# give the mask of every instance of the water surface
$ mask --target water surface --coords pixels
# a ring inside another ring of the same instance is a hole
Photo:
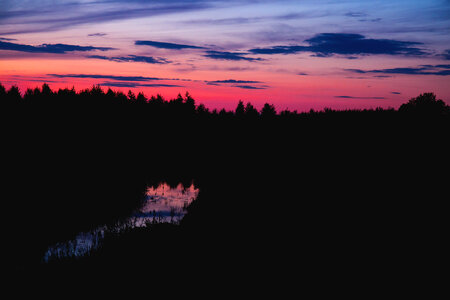
[[[197,198],[199,190],[192,184],[188,187],[184,187],[181,183],[174,188],[165,183],[162,183],[155,187],[148,187],[145,194],[145,199],[141,208],[136,211],[126,219],[112,226],[101,226],[89,232],[81,232],[72,240],[63,243],[59,243],[50,247],[43,258],[44,262],[48,262],[53,259],[63,258],[77,256],[83,256],[99,247],[106,233],[111,232],[120,233],[121,230],[139,227],[146,227],[152,224],[163,223],[173,223],[178,224],[186,213],[188,206]]]

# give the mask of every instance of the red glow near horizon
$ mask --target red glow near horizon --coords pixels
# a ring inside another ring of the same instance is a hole
[[[148,97],[159,94],[167,100],[176,98],[179,93],[183,95],[188,91],[198,104],[202,104],[211,109],[219,109],[234,110],[239,101],[250,102],[259,109],[266,103],[273,103],[278,110],[288,109],[290,110],[307,111],[311,109],[320,110],[324,108],[345,109],[367,109],[379,107],[388,108],[397,108],[402,104],[423,92],[436,91],[439,97],[450,92],[437,82],[430,82],[430,86],[435,86],[424,91],[419,87],[409,86],[408,93],[394,94],[390,92],[369,91],[363,86],[357,85],[350,89],[353,98],[340,98],[336,97],[350,94],[337,87],[344,85],[348,88],[352,87],[346,80],[337,78],[325,84],[322,77],[315,80],[309,80],[308,84],[302,85],[293,83],[293,88],[270,88],[259,90],[251,90],[241,89],[229,86],[209,86],[204,83],[196,83],[183,87],[118,87],[102,85],[104,92],[109,88],[115,91],[121,91],[126,94],[130,90],[136,94],[142,92]],[[47,83],[54,90],[74,87],[78,91],[89,88],[102,82],[98,80],[73,78],[67,78],[62,82],[53,82],[54,78],[35,80],[19,79],[13,76],[0,76],[0,82],[8,89],[13,85],[17,85],[23,94],[29,88],[41,87],[42,83]],[[399,84],[407,86],[410,82],[406,79],[400,79]],[[448,103],[447,99],[442,99]],[[377,99],[382,97],[386,99]]]
[[[405,11],[400,0],[375,4],[369,2],[322,4],[315,1],[283,1],[283,3],[242,1],[219,5],[214,1],[205,0],[207,9],[180,6],[179,11],[166,15],[152,14],[155,4],[140,2],[132,5],[122,1],[88,3],[76,0],[71,3],[72,10],[67,10],[66,2],[56,3],[44,0],[39,5],[19,0],[5,10],[35,9],[37,13],[6,19],[0,31],[0,82],[7,88],[15,84],[23,91],[47,83],[54,89],[75,87],[78,91],[99,84],[106,90],[110,86],[113,90],[142,92],[148,97],[159,94],[168,100],[188,91],[198,104],[202,103],[211,109],[234,109],[239,101],[250,102],[259,109],[266,103],[273,103],[278,110],[288,109],[302,111],[327,108],[340,109],[389,107],[397,108],[411,98],[426,92],[434,92],[438,97],[450,104],[449,65],[445,54],[450,48],[450,44],[433,31],[425,32],[419,37],[412,35],[409,28],[430,28],[434,26],[438,13],[449,6],[433,0],[425,2],[411,1],[411,11]],[[250,49],[287,49],[291,46],[308,47],[308,39],[321,37],[323,33],[336,34],[338,39],[357,38],[389,44],[380,48],[381,54],[370,54],[370,50],[353,45],[333,45],[328,56],[313,49],[309,51],[263,54],[252,53]],[[108,11],[129,11],[131,15],[110,15]],[[70,24],[60,17],[62,12],[75,23]],[[392,45],[401,49],[383,54]],[[312,17],[294,18],[295,14],[307,15],[308,11]],[[137,45],[136,41],[151,41],[150,45]],[[350,48],[354,55],[338,54]],[[149,80],[131,80],[130,77],[145,77]],[[449,19],[441,19],[441,24],[449,24]],[[398,16],[410,21],[399,22]],[[88,78],[90,74],[103,78]],[[416,14],[422,16],[417,23]],[[89,46],[93,49],[79,49]],[[329,12],[322,16],[324,10]],[[66,75],[83,75],[71,77]]]

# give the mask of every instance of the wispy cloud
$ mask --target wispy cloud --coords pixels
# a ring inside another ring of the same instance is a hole
[[[0,37],[0,41],[14,41],[17,39],[10,38],[6,38]]]
[[[441,56],[445,59],[448,60],[450,60],[450,49],[448,49],[444,51]]]
[[[219,60],[241,61],[261,61],[264,59],[258,58],[248,57],[249,53],[238,52],[234,52],[214,51],[207,51],[205,55],[204,56],[208,58]]]
[[[345,16],[350,17],[356,18],[367,17],[368,15],[367,13],[361,12],[349,12],[345,14]]]
[[[35,3],[29,1],[17,0],[10,9],[6,8],[4,12],[0,12],[0,19],[1,23],[9,26],[1,28],[0,35],[44,32],[55,31],[83,24],[93,24],[144,17],[148,17],[200,10],[212,7],[216,1],[209,0],[192,0],[186,1],[178,0],[164,1],[160,0],[150,1],[128,1],[118,0],[96,1],[48,1],[42,0]]]
[[[216,18],[206,19],[199,19],[195,20],[183,21],[183,24],[196,25],[228,25],[245,24],[257,21],[264,19],[265,18],[257,17],[253,18],[245,17],[237,17],[233,18],[224,18],[220,19]]]
[[[238,17],[220,18],[213,18],[197,19],[182,21],[183,24],[190,25],[219,25],[217,26],[226,25],[237,25],[253,23],[262,22],[294,20],[321,17],[328,16],[329,14],[322,11],[318,12],[295,12],[284,14],[257,16],[249,17],[251,16]]]
[[[151,46],[152,47],[164,49],[180,50],[185,49],[204,49],[206,48],[197,46],[181,44],[162,42],[153,41],[149,41],[137,40],[139,41],[135,41],[135,45]]]
[[[164,58],[158,58],[147,56],[140,56],[132,55],[116,57],[111,57],[96,55],[86,56],[89,58],[99,59],[112,61],[117,62],[142,62],[152,64],[168,64],[172,62]]]
[[[353,96],[349,96],[346,95],[342,96],[334,96],[335,98],[344,99],[357,99],[374,100],[378,100],[387,99],[384,97],[365,97]]]
[[[63,54],[67,52],[80,51],[84,52],[89,51],[97,50],[102,51],[112,50],[115,48],[103,47],[85,46],[62,44],[44,44],[36,46],[6,42],[0,41],[0,50],[7,50],[24,52],[35,53],[44,53]]]

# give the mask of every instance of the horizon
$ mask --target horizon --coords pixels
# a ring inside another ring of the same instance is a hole
[[[3,0],[0,16],[0,81],[7,89],[16,84],[21,91],[48,83],[53,90],[75,86],[77,91],[99,84],[105,90],[142,92],[148,97],[159,93],[167,100],[189,91],[196,101],[211,109],[233,110],[239,101],[249,102],[259,109],[266,103],[274,104],[278,111],[287,109],[300,111],[331,109],[398,108],[402,104],[422,93],[433,92],[450,105],[450,86],[447,81],[450,74],[450,2],[441,0],[423,1],[364,1],[348,0],[337,3],[330,1],[255,1],[235,0],[224,3],[212,0],[170,1],[57,1],[47,0],[34,3],[22,0],[15,1]]]
[[[234,108],[210,108],[199,102],[187,91],[183,96],[180,92],[176,97],[166,98],[160,94],[148,96],[141,92],[136,93],[131,90],[126,93],[120,90],[114,90],[109,87],[107,91],[99,85],[94,85],[90,88],[77,90],[74,86],[70,88],[61,88],[53,90],[46,82],[40,87],[28,88],[25,92],[21,92],[19,87],[15,85],[6,90],[0,81],[0,97],[4,99],[3,103],[10,105],[31,103],[42,104],[49,103],[74,104],[78,102],[82,104],[98,104],[107,106],[113,104],[149,105],[157,113],[177,112],[183,105],[187,110],[183,110],[186,116],[219,116],[223,113],[227,116],[232,115],[246,118],[253,121],[255,116],[271,119],[274,115],[279,117],[325,114],[332,112],[344,113],[349,112],[361,113],[366,112],[404,112],[408,111],[431,116],[448,116],[450,109],[450,105],[432,93],[423,93],[404,102],[397,108],[390,107],[384,108],[380,106],[373,108],[335,108],[325,107],[320,109],[298,110],[284,109],[280,110],[272,103],[266,102],[260,106],[239,100]]]

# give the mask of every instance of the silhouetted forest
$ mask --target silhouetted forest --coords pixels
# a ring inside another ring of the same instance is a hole
[[[312,278],[327,268],[335,277],[344,271],[359,272],[364,269],[394,280],[397,273],[386,268],[412,274],[423,266],[410,263],[427,247],[439,249],[447,218],[445,207],[448,198],[450,107],[430,92],[409,100],[398,109],[332,110],[302,112],[286,111],[277,112],[273,104],[267,104],[259,111],[250,103],[239,102],[234,111],[210,110],[187,94],[168,101],[159,95],[146,98],[143,93],[104,91],[98,86],[78,92],[73,88],[53,91],[45,83],[41,88],[29,89],[22,95],[16,86],[7,90],[0,84],[0,106],[2,125],[3,186],[2,215],[9,224],[4,242],[8,247],[8,261],[15,277],[25,278],[66,274],[136,274],[154,280],[175,276],[189,279],[193,271],[203,274],[202,279],[218,284],[214,277],[233,271],[235,281],[243,283],[247,276],[282,276],[287,269],[305,272]],[[133,230],[111,240],[90,256],[42,265],[42,257],[49,245],[72,238],[78,232],[120,220],[140,205],[147,185],[189,183],[193,181],[200,190],[199,198],[192,203],[180,225],[160,224],[148,229]]]

